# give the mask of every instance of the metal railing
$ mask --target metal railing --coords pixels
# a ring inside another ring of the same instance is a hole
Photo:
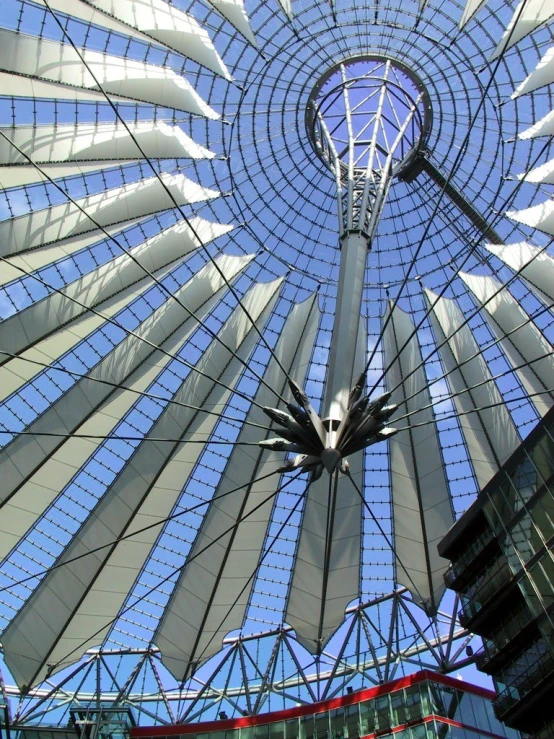
[[[483,638],[484,647],[476,655],[476,663],[479,669],[498,654],[503,649],[525,628],[535,619],[533,615],[527,608],[522,610],[510,613],[508,618],[500,628],[496,630],[490,638]]]
[[[470,594],[462,595],[462,606],[458,615],[461,620],[466,621],[477,615],[499,590],[504,585],[509,581],[512,575],[506,560],[502,557],[497,560],[492,567],[485,569],[485,574],[488,569],[491,571],[488,577],[483,579],[477,588]]]
[[[500,718],[511,708],[525,697],[530,692],[537,687],[539,682],[551,676],[554,671],[554,657],[548,652],[542,655],[525,670],[518,675],[512,684],[506,687],[497,697],[493,704],[496,715]]]
[[[445,582],[448,588],[452,585],[492,540],[494,538],[492,530],[487,528],[470,544],[459,559],[452,563],[444,575]]]

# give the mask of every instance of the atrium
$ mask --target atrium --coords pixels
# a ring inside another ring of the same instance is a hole
[[[459,597],[446,589],[438,543],[554,404],[554,199],[554,2],[546,0],[0,0],[0,712],[15,727],[67,727],[90,708],[129,712],[140,726],[192,723],[281,711],[378,686],[425,670],[483,683],[471,657],[482,642],[458,622]]]

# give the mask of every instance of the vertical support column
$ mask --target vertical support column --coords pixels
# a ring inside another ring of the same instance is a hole
[[[342,241],[341,258],[337,294],[336,309],[331,341],[328,374],[324,406],[325,420],[331,420],[330,428],[344,418],[348,403],[348,396],[354,381],[354,363],[360,318],[366,259],[369,246],[369,239],[362,231],[345,232]]]

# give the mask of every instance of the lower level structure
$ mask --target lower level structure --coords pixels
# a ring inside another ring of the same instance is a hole
[[[519,736],[518,732],[505,727],[494,715],[492,704],[494,693],[452,678],[425,671],[368,689],[343,695],[323,702],[306,705],[267,714],[229,718],[223,712],[218,721],[190,724],[131,728],[130,739],[352,739],[380,737],[392,737],[399,739],[470,739],[505,737],[512,739]]]

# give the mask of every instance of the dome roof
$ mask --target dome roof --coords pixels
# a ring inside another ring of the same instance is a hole
[[[445,591],[437,542],[548,409],[554,396],[552,305],[554,298],[552,162],[554,56],[551,0],[386,1],[339,0],[0,0],[1,367],[0,622],[4,679],[31,721],[43,699],[63,722],[61,685],[85,675],[77,692],[87,690],[90,661],[112,659],[110,699],[151,697],[150,721],[199,716],[223,702],[249,713],[330,694],[347,684],[386,679],[429,663],[452,670],[469,635],[456,623],[456,602]],[[348,202],[359,203],[371,169],[374,210],[365,266],[359,272],[362,307],[351,321],[354,380],[361,372],[369,410],[362,445],[348,447],[349,470],[334,473],[290,462],[299,449],[289,423],[324,423],[328,366],[342,362],[333,326],[352,285],[341,271]],[[313,130],[319,104],[343,163],[339,175]],[[349,192],[348,126],[352,119],[359,148],[358,183]],[[415,128],[385,177],[391,139],[405,135],[402,114]]]

